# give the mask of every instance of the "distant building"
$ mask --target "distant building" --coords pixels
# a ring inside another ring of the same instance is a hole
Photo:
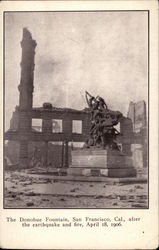
[[[139,132],[143,129],[146,128],[147,124],[146,115],[146,105],[145,101],[140,101],[136,103],[130,102],[129,106],[128,111],[127,117],[131,119],[133,124],[133,132],[135,133]]]

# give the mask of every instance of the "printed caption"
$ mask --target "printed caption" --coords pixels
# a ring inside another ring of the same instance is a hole
[[[64,217],[55,218],[47,217],[42,218],[36,217],[20,217],[16,218],[10,217],[6,217],[6,222],[9,223],[20,223],[21,227],[26,228],[54,228],[58,228],[63,227],[67,228],[71,227],[78,228],[96,228],[101,227],[105,228],[112,227],[116,228],[118,227],[122,227],[127,223],[136,223],[141,221],[141,217],[132,217],[134,216],[128,217],[129,218],[114,216],[116,217],[91,217],[87,216],[85,217],[74,217],[70,218]]]

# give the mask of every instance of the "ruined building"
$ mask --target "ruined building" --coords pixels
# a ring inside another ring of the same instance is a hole
[[[88,109],[78,110],[63,108],[65,109],[53,107],[50,103],[46,103],[37,108],[33,107],[34,76],[34,60],[36,44],[36,41],[32,39],[30,32],[25,27],[23,30],[23,38],[21,44],[22,49],[21,72],[21,76],[20,85],[18,86],[19,92],[19,104],[16,108],[10,123],[10,129],[5,134],[5,140],[14,143],[19,143],[19,166],[24,168],[29,166],[29,144],[36,142],[36,144],[43,145],[43,151],[44,165],[48,165],[48,148],[49,142],[62,142],[61,155],[56,154],[55,152],[54,161],[57,156],[62,158],[62,167],[69,167],[69,142],[85,142],[89,136],[90,126],[90,113]],[[144,101],[136,103],[130,103],[127,117],[123,117],[120,122],[120,131],[122,135],[118,137],[118,142],[121,146],[123,153],[133,155],[134,165],[138,167],[147,167],[147,133],[146,110],[146,105]],[[33,126],[33,121],[41,120],[41,127]],[[80,129],[74,130],[74,125],[80,125]]]

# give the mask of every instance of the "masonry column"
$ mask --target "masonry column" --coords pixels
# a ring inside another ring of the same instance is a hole
[[[42,131],[44,135],[45,133],[45,137],[47,137],[48,139],[45,139],[44,154],[44,167],[47,167],[48,165],[48,146],[49,140],[50,135],[52,134],[52,112],[51,114],[52,109],[52,105],[50,103],[47,107],[46,104],[43,104],[43,108],[45,111],[42,116]]]
[[[69,151],[68,146],[68,141],[66,141],[65,144],[65,159],[64,168],[68,168],[69,166],[69,157],[68,152],[69,154],[68,149]]]
[[[90,113],[88,112],[86,113],[85,114],[83,118],[82,125],[82,134],[86,137],[84,138],[89,139],[90,135],[91,124]]]
[[[62,157],[61,162],[61,166],[63,169],[64,163],[64,142],[62,142],[62,146],[61,159]]]
[[[36,41],[32,39],[31,33],[26,29],[28,28],[24,28],[23,31],[23,38],[21,44],[22,50],[21,71],[21,77],[20,84],[18,87],[19,93],[20,91],[19,102],[19,131],[23,140],[20,140],[20,148],[19,163],[21,167],[28,167],[28,143],[27,136],[28,132],[31,132],[32,120],[31,114],[33,99],[33,92],[34,64],[35,49],[36,45]]]
[[[43,160],[44,167],[47,167],[48,165],[48,141],[45,141],[44,150],[44,162]]]
[[[66,136],[65,140],[64,149],[64,168],[68,168],[69,166],[69,151],[68,153],[69,149],[68,147],[69,139],[67,138],[71,137],[72,131],[72,120],[70,116],[69,118],[68,114],[65,118],[64,120],[63,118],[63,134],[64,132]]]

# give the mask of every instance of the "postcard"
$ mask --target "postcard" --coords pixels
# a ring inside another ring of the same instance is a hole
[[[158,245],[158,95],[158,10],[158,1],[142,1],[1,1],[1,69],[1,100],[1,201],[0,244],[1,248],[16,249],[156,249]]]

